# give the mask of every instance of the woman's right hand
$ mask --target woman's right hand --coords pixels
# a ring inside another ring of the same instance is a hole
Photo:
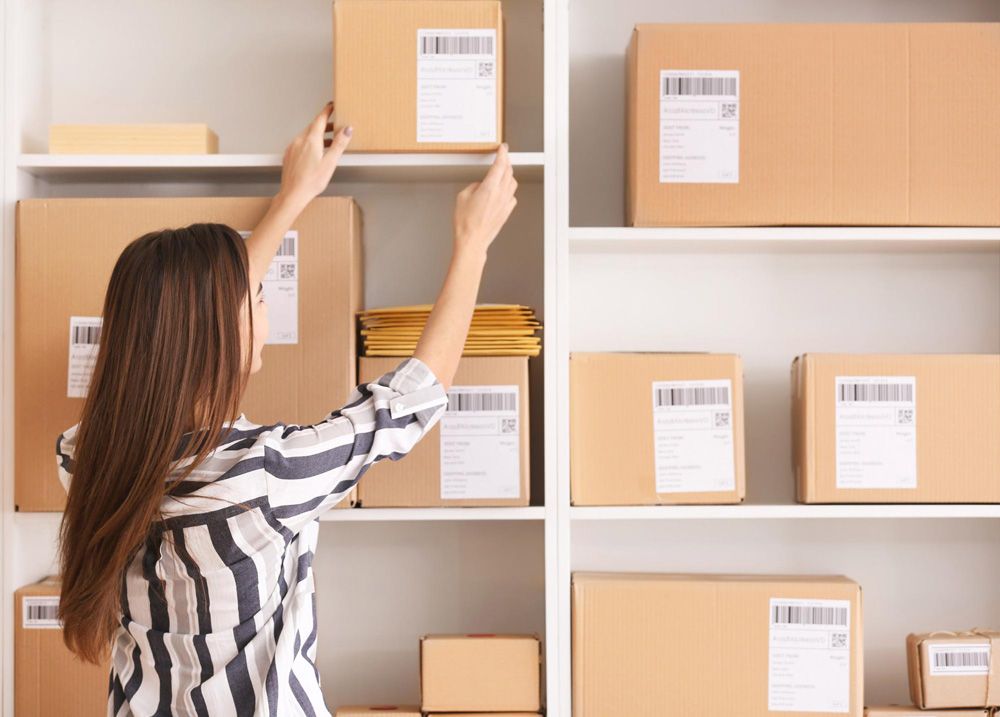
[[[454,219],[455,251],[479,253],[485,255],[490,245],[506,222],[517,203],[515,195],[517,182],[514,178],[507,145],[503,144],[498,150],[494,162],[481,182],[470,184],[459,193],[455,204]]]

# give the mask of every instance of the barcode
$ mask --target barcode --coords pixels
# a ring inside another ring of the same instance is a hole
[[[292,257],[296,256],[296,235],[290,234],[283,237],[281,244],[276,254],[278,256],[285,256]]]
[[[58,605],[42,604],[28,604],[26,607],[26,616],[29,621],[49,621],[58,620]]]
[[[498,393],[448,392],[448,411],[517,411],[517,394],[508,392]]]
[[[838,401],[842,403],[861,402],[913,402],[913,385],[908,383],[840,383],[837,388]]]
[[[95,345],[100,343],[100,338],[102,326],[98,325],[78,325],[72,327],[72,341],[73,345]]]
[[[728,405],[730,401],[729,396],[729,386],[716,386],[714,387],[655,388],[655,407],[691,406],[706,405]]]
[[[421,54],[428,55],[493,55],[493,38],[489,36],[452,36],[428,35],[420,38]]]
[[[733,77],[668,77],[662,77],[662,96],[691,96],[717,95],[737,96],[737,79]]]
[[[843,607],[786,605],[778,604],[772,606],[772,624],[803,625],[830,625],[846,627],[848,618],[848,609]]]
[[[981,668],[988,669],[990,659],[989,648],[982,649],[984,650],[971,651],[949,652],[934,652],[933,657],[934,667],[941,668]]]

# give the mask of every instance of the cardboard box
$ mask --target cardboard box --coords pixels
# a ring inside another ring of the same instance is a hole
[[[537,712],[541,710],[540,643],[534,635],[506,635],[480,634],[476,635],[427,635],[420,640],[420,656],[422,708],[425,712]]]
[[[977,707],[1000,707],[1000,631],[975,630],[957,633],[939,632],[924,634],[910,634],[907,638],[907,662],[911,701],[922,709]]]
[[[992,711],[988,709],[928,710],[922,710],[913,706],[891,705],[893,706],[881,706],[865,707],[865,717],[990,717]]]
[[[735,706],[740,717],[761,717],[778,713],[792,717],[846,715],[861,717],[863,705],[862,605],[860,587],[848,578],[820,576],[690,575],[575,573],[572,586],[573,717],[660,717],[666,715],[731,715]]]
[[[14,713],[19,717],[56,717],[64,715],[75,715],[81,717],[98,717],[107,714],[110,657],[106,664],[95,665],[79,660],[64,644],[61,626],[57,615],[61,585],[57,577],[49,577],[35,584],[23,587],[14,593]]]
[[[49,131],[49,153],[54,154],[214,154],[218,152],[218,137],[206,124],[89,124],[85,125],[51,125]]]
[[[21,201],[17,206],[15,340],[15,505],[20,511],[60,511],[66,495],[58,479],[54,449],[58,434],[79,421],[83,397],[89,380],[88,357],[96,346],[80,345],[73,349],[77,359],[70,361],[71,317],[101,317],[107,284],[116,260],[126,245],[148,231],[200,222],[222,222],[238,230],[251,230],[266,212],[269,198],[62,199]],[[297,279],[265,284],[272,340],[284,329],[283,340],[294,342],[264,346],[262,370],[251,378],[241,408],[249,420],[264,424],[279,422],[312,423],[345,403],[355,382],[355,314],[362,302],[362,265],[359,209],[350,198],[316,198],[296,221],[297,241],[280,251],[297,251]],[[297,302],[297,322],[284,320]],[[76,369],[70,382],[69,367]]]
[[[738,503],[745,498],[745,473],[742,363],[739,356],[722,354],[574,353],[570,359],[571,492],[573,505],[630,505]]]
[[[1000,503],[1000,362],[1000,355],[880,355],[806,354],[796,359],[792,367],[794,462],[799,501],[807,503]]]
[[[378,706],[347,706],[341,707],[336,710],[335,717],[421,717],[422,715],[419,706],[387,705],[380,705]]]
[[[1000,115],[1000,94],[983,90],[1000,85],[999,23],[892,24],[642,24],[635,27],[627,55],[627,220],[629,225],[1000,225],[997,168],[1000,164],[1000,126],[988,119]]]
[[[348,152],[458,152],[493,151],[503,141],[504,107],[504,31],[500,1],[494,0],[335,0],[333,15],[335,121],[337,126],[351,125],[354,131]]]
[[[461,713],[428,713],[427,717],[541,717],[541,713],[511,712],[465,712]]]
[[[528,506],[530,499],[530,471],[528,358],[524,357],[462,357],[449,393],[449,406],[442,420],[400,462],[385,460],[373,466],[358,485],[360,507],[493,506]],[[359,363],[359,375],[363,382],[371,381],[398,366],[399,358],[361,357]]]

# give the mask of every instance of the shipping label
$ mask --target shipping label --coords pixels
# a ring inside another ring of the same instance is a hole
[[[69,340],[67,398],[86,398],[94,369],[98,353],[102,326],[102,317],[70,316]]]
[[[735,467],[732,386],[731,379],[715,380],[654,381],[652,385],[655,476],[656,493],[732,491],[735,487]]]
[[[740,121],[739,70],[660,70],[658,91],[660,111],[659,183],[739,183],[739,131]]]
[[[988,675],[990,670],[991,648],[989,644],[945,643],[930,643],[927,648],[930,675],[953,676]]]
[[[839,600],[770,598],[768,711],[849,713],[851,705],[850,600]]]
[[[22,629],[58,629],[62,626],[58,616],[59,596],[24,596],[22,600]]]
[[[449,142],[488,143],[497,141],[497,34],[496,29],[417,29],[417,142]]]
[[[519,387],[515,385],[465,385],[452,387],[448,392],[448,406],[440,422],[440,490],[442,499],[516,499],[520,497],[520,466]]]
[[[265,344],[298,344],[299,242],[298,231],[292,230],[286,233],[262,280],[264,297],[268,309],[269,331]],[[241,236],[245,239],[250,236],[250,231],[240,231]],[[251,287],[252,292],[256,292],[256,287]]]
[[[836,376],[835,381],[836,429],[836,487],[849,489],[913,489],[917,488],[916,379],[912,376]]]

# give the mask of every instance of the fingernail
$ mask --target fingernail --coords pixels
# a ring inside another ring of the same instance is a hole
[[[332,100],[330,102],[329,100],[326,106],[331,106],[335,103]]]
[[[504,150],[507,151],[509,150],[508,144],[505,141],[502,146],[503,146]]]
[[[346,126],[343,131],[345,136],[350,137],[351,137],[353,133],[353,129],[352,126]]]

